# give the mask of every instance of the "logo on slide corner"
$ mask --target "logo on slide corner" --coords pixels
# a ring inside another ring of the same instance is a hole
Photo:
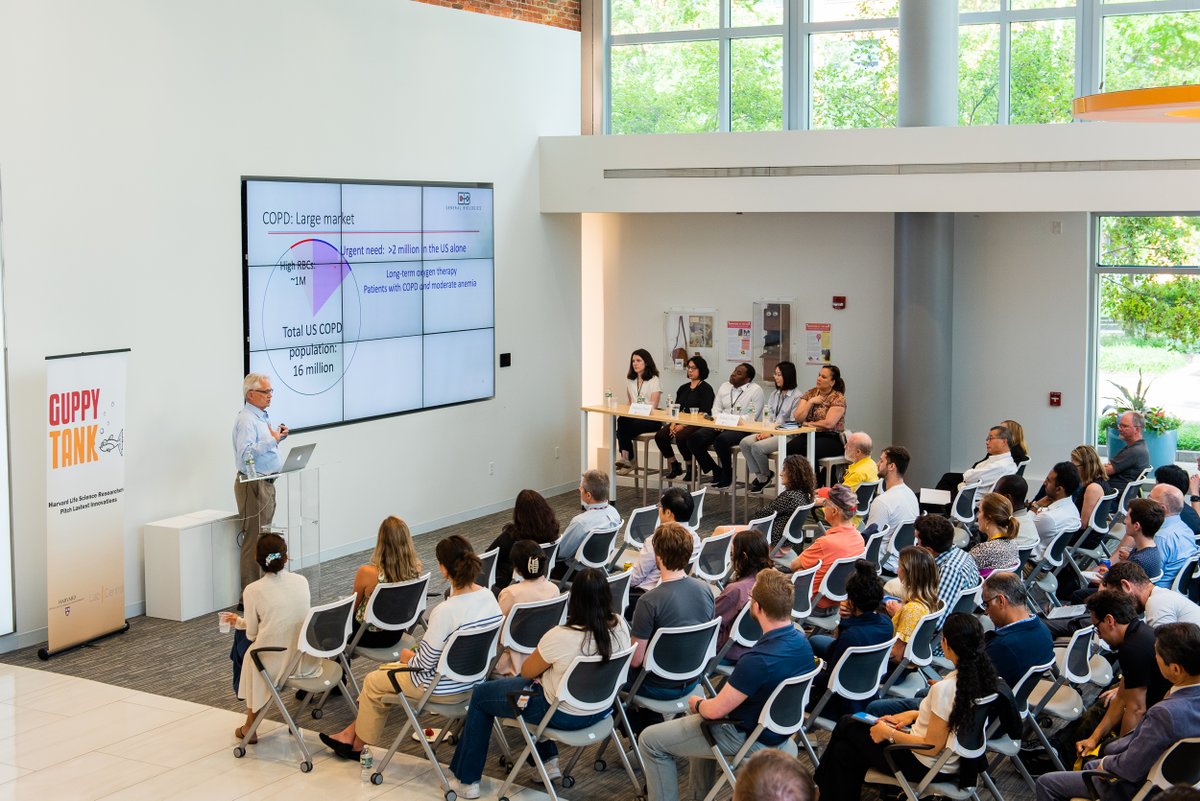
[[[471,202],[471,196],[470,192],[458,192],[457,197],[458,205],[469,205]]]

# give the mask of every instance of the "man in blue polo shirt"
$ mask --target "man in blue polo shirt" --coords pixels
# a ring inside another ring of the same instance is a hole
[[[1045,664],[1053,659],[1053,638],[1045,623],[1029,613],[1027,603],[1027,594],[1022,581],[1016,574],[1008,572],[994,572],[984,581],[982,596],[984,610],[994,626],[994,631],[985,637],[985,650],[997,672],[1012,689],[1032,666]]]
[[[757,644],[739,659],[732,674],[714,699],[693,695],[689,700],[690,714],[648,727],[638,739],[645,760],[648,801],[678,801],[678,779],[675,757],[690,757],[690,777],[693,793],[701,797],[713,785],[716,765],[701,726],[704,719],[732,718],[737,724],[716,726],[712,733],[722,751],[731,756],[737,753],[755,727],[763,706],[782,681],[811,671],[816,665],[808,641],[792,626],[791,613],[794,592],[792,581],[770,567],[758,573],[751,595],[751,612],[764,632]],[[767,747],[775,747],[794,755],[797,748],[793,740],[764,731],[750,752]]]

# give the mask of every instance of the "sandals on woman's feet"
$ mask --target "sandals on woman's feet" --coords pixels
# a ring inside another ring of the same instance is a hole
[[[242,740],[245,736],[245,731],[244,733],[245,726],[239,726],[235,731],[235,736],[238,740]],[[257,744],[258,740],[257,734],[248,741],[248,744],[252,745]]]

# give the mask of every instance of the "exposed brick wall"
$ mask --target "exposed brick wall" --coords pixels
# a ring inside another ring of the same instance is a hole
[[[581,28],[581,9],[579,0],[416,0],[429,4],[472,12],[514,19],[577,31]]]

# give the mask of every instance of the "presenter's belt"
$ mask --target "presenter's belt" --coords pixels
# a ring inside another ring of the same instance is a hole
[[[272,485],[276,482],[276,478],[268,478],[264,479],[260,479],[264,482]],[[244,473],[239,472],[239,476],[244,480],[248,478]]]

